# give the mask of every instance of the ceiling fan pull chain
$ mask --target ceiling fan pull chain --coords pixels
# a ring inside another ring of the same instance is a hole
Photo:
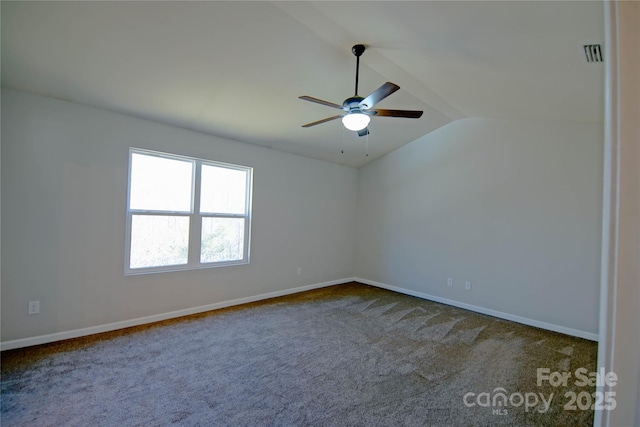
[[[366,137],[366,142],[365,146],[366,144],[365,151],[365,157],[368,157],[369,153],[368,155],[368,148],[369,136],[369,132],[367,132]]]

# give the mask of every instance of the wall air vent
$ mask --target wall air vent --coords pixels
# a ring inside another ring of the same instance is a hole
[[[596,63],[603,62],[602,50],[600,44],[591,44],[589,45],[585,45],[583,46],[587,64],[588,63]]]

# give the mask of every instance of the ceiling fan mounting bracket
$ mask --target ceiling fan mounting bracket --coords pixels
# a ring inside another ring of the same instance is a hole
[[[365,45],[359,44],[352,46],[352,52],[356,57],[360,57],[364,52],[366,48]]]

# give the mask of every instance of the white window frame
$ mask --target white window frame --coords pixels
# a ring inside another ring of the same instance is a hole
[[[251,167],[220,162],[161,152],[131,147],[129,151],[126,215],[126,230],[124,275],[134,275],[222,267],[249,264],[250,260],[251,225],[253,174],[253,168]],[[193,166],[190,212],[181,212],[154,210],[130,209],[132,155],[136,154],[159,157],[166,159],[191,162]],[[134,215],[155,215],[185,217],[189,217],[188,256],[187,264],[136,268],[130,269],[132,220]],[[232,169],[246,172],[245,214],[200,213],[201,170],[203,165]],[[203,218],[244,218],[244,233],[243,256],[241,260],[209,262],[200,262],[202,223]]]

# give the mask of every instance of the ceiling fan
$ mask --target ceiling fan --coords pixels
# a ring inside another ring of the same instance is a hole
[[[302,127],[309,127],[341,118],[344,125],[347,129],[358,132],[358,136],[364,136],[369,134],[367,127],[370,121],[370,116],[379,116],[413,118],[416,119],[422,117],[423,111],[407,110],[372,109],[376,104],[401,88],[393,83],[387,82],[367,96],[363,98],[358,95],[359,61],[361,56],[365,50],[365,46],[360,43],[352,47],[352,52],[356,57],[356,66],[355,93],[353,97],[348,98],[340,105],[309,96],[301,96],[298,98],[308,101],[331,107],[337,109],[343,110],[346,114],[337,115],[303,125]]]

